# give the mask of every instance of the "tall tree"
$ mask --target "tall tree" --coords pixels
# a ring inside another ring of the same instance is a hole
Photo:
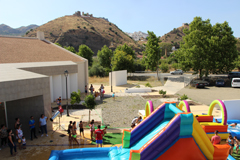
[[[189,30],[185,29],[184,31],[185,35],[183,38],[183,43],[181,43],[181,47],[177,52],[176,50],[176,55],[181,65],[183,70],[190,70],[191,68],[196,72],[200,74],[201,79],[204,73],[206,77],[210,73],[217,73],[228,72],[234,68],[233,62],[237,57],[236,45],[236,41],[233,35],[233,33],[227,22],[225,22],[222,24],[217,24],[212,26],[209,19],[203,21],[201,17],[195,17],[193,21],[191,22]]]
[[[148,35],[150,35],[146,38],[148,39],[145,49],[144,54],[144,59],[146,66],[146,68],[151,70],[154,71],[152,70],[157,70],[157,78],[158,76],[158,64],[160,57],[160,50],[159,41],[160,43],[159,37],[158,37],[153,33],[155,32],[152,32],[148,31]]]
[[[112,50],[110,49],[105,45],[101,48],[101,51],[98,51],[97,55],[99,60],[100,65],[104,67],[105,68],[110,68],[111,61],[112,55]]]
[[[93,61],[92,58],[93,54],[94,54],[92,50],[86,45],[82,44],[84,45],[80,45],[79,48],[79,52],[77,52],[77,55],[81,56],[87,59],[88,59],[88,65],[91,66]]]
[[[117,50],[115,54],[114,53],[113,62],[113,70],[127,70],[128,72],[132,72],[134,70],[133,65],[134,67],[133,63],[134,65],[134,60],[132,56],[133,55],[130,55],[123,51]]]

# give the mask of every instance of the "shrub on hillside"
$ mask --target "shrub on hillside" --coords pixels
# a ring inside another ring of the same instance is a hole
[[[110,28],[109,26],[109,30],[112,30],[111,26]]]
[[[91,30],[95,30],[95,28],[93,26],[89,28],[93,29]]]
[[[159,89],[159,94],[163,96],[164,98],[165,96],[167,92],[168,91],[160,90]]]

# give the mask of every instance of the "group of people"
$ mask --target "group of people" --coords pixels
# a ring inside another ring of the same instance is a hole
[[[94,120],[92,120],[89,125],[90,129],[90,137],[93,142],[93,138],[95,138],[96,139],[97,147],[102,147],[103,140],[103,136],[106,134],[107,126],[102,130],[101,129],[99,124],[96,130],[95,129],[94,124]],[[72,142],[76,142],[79,146],[79,143],[77,139],[77,132],[76,121],[72,122],[73,121],[70,121],[68,127],[69,140],[70,144],[72,144]],[[80,121],[79,126],[80,138],[82,135],[84,139],[84,132],[83,123],[84,122]]]
[[[103,84],[102,83],[99,89],[100,96],[101,100],[104,96],[105,91],[104,88]],[[91,84],[89,89],[92,95],[94,95],[96,97],[97,94],[98,96],[98,92],[96,92],[94,88],[92,84]],[[88,91],[87,86],[87,85],[85,85],[85,95],[87,95],[87,89]],[[93,92],[95,91],[95,93]]]
[[[229,135],[228,139],[226,141],[230,146],[231,147],[229,151],[229,153],[231,156],[233,152],[234,144],[236,147],[236,152],[238,155],[239,146],[239,142],[236,136],[232,137],[232,135]],[[218,129],[217,131],[216,129],[215,134],[211,139],[212,144],[220,144],[221,140],[221,138],[218,134]]]
[[[24,135],[24,133],[22,129],[22,125],[20,122],[20,118],[17,118],[16,117],[14,126],[15,134],[14,134],[13,130],[8,128],[3,124],[2,123],[0,131],[1,143],[1,147],[7,146],[7,144],[10,148],[10,154],[13,156],[17,154],[16,142],[20,150],[21,149],[26,149],[26,139]],[[41,129],[42,135],[43,137],[43,129],[45,132],[47,137],[47,128],[46,124],[48,119],[43,113],[40,117],[39,122],[39,126]],[[31,139],[32,141],[34,136],[34,138],[39,138],[36,136],[35,121],[33,116],[30,116],[29,124]],[[15,152],[15,154],[13,154],[13,149]],[[16,141],[15,139],[16,137]]]

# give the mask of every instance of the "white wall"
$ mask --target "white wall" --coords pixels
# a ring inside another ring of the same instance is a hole
[[[54,102],[53,93],[53,80],[51,75],[49,78],[50,86],[50,90],[51,102]]]
[[[69,74],[70,80],[69,79],[70,83],[69,81],[70,87],[70,93],[73,93],[71,92],[76,91],[77,93],[78,89],[78,74],[76,73],[72,74]]]
[[[113,75],[111,75],[111,72],[109,72],[109,83],[111,86],[111,76],[114,76],[112,78],[112,84],[113,86],[117,86],[127,84],[127,70],[123,70],[121,71],[113,71],[113,73],[112,73]]]
[[[61,75],[55,75],[53,76],[52,77],[53,94],[53,100],[56,100],[60,95],[62,98],[62,82]]]
[[[227,111],[227,116],[228,120],[240,120],[240,115],[239,117],[240,109],[240,100],[223,100],[224,103],[226,107]]]
[[[85,62],[76,62],[78,65],[78,73],[77,77],[78,83],[77,81],[78,85],[78,89],[82,92],[80,93],[84,93],[85,89],[85,85],[89,86],[88,85],[88,61],[83,61]]]

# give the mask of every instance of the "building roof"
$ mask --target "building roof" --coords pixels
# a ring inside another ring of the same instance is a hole
[[[62,61],[72,61],[74,62],[85,61],[87,60],[58,46],[52,43],[45,40],[40,40],[36,38],[13,37],[0,36],[0,63],[15,63],[36,62],[41,62]]]

